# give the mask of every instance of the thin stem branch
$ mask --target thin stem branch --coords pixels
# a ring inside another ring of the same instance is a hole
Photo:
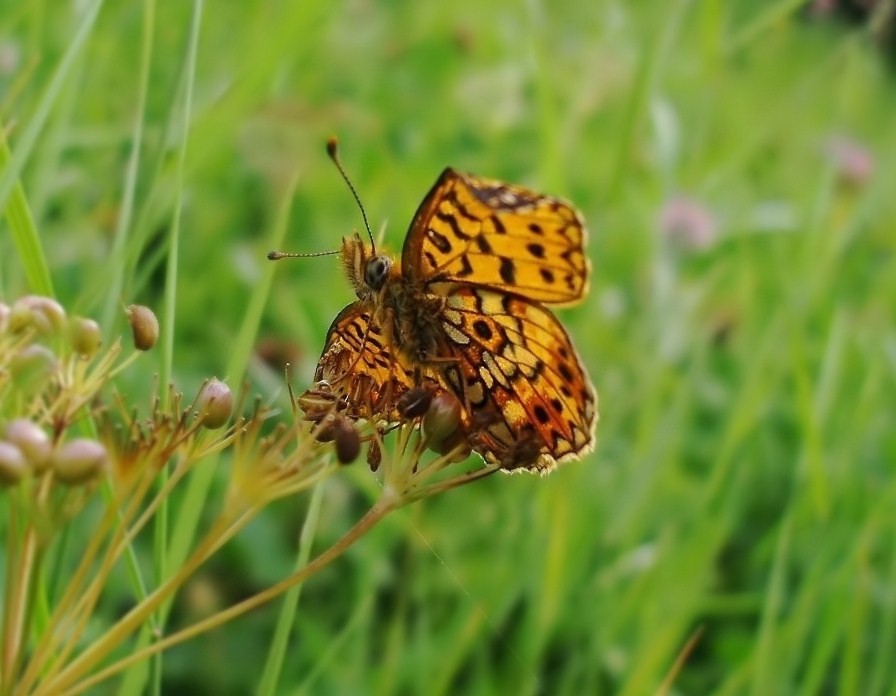
[[[54,609],[50,623],[30,658],[30,663],[17,687],[16,693],[25,693],[41,674],[46,678],[62,665],[77,643],[78,630],[58,630],[63,621],[77,621],[78,615],[92,596],[85,583],[93,568],[94,583],[102,587],[112,565],[136,534],[129,526],[131,519],[136,515],[153,479],[151,472],[147,470],[129,489],[118,491],[107,481],[111,493],[105,513],[81,555],[78,565],[68,581],[66,590]],[[97,569],[93,565],[106,539],[109,543]],[[118,500],[128,500],[128,506],[123,513]],[[51,654],[54,665],[48,668],[48,660]],[[84,623],[90,618],[88,611],[84,616]],[[67,645],[60,647],[63,640],[69,641]]]
[[[257,508],[241,512],[236,518],[219,518],[191,556],[179,567],[177,572],[112,626],[55,676],[46,680],[34,694],[56,694],[88,671],[118,646],[144,623],[150,615],[154,611],[172,596],[187,579],[221,546],[241,529],[251,519]]]
[[[392,511],[406,503],[404,499],[387,496],[380,499],[364,516],[334,544],[301,569],[282,581],[243,601],[143,648],[114,663],[83,681],[73,683],[83,669],[91,666],[102,654],[96,656],[91,648],[52,682],[44,685],[35,695],[63,694],[69,696],[81,693],[133,664],[218,626],[270,601],[328,565]]]
[[[5,694],[12,685],[12,677],[7,666],[8,654],[7,646],[11,639],[11,611],[15,589],[15,579],[18,575],[17,571],[19,558],[21,553],[20,548],[19,518],[16,496],[10,496],[7,502],[10,508],[9,521],[7,532],[7,551],[4,590],[4,606],[2,626],[2,635],[0,635],[0,650],[3,656],[3,666],[0,670],[0,693]]]
[[[3,660],[3,672],[7,680],[14,680],[18,672],[22,656],[22,646],[25,640],[28,608],[30,604],[29,598],[33,589],[33,578],[39,552],[39,544],[38,531],[33,523],[27,526],[21,553],[17,566],[18,572],[12,584],[11,601],[7,606],[8,618],[8,632],[5,637]],[[46,476],[40,481],[37,497],[37,505],[40,509],[46,504],[52,482],[51,477]]]

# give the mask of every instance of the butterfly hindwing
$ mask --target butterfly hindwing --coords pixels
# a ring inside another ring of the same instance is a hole
[[[314,378],[317,383],[325,382],[330,392],[347,404],[351,416],[363,418],[391,413],[397,400],[414,384],[413,367],[401,351],[397,351],[383,329],[373,319],[369,306],[357,300],[343,309],[331,324]]]
[[[501,461],[511,453],[518,458],[523,455],[513,448],[514,443],[527,442],[531,460],[515,463],[526,468],[548,468],[555,462],[580,455],[592,448],[597,399],[580,360],[564,328],[547,309],[518,296],[467,286],[444,287],[437,287],[448,298],[441,317],[445,334],[458,358],[459,369],[446,372],[448,386],[467,404],[473,423],[482,428],[480,453],[495,461]]]

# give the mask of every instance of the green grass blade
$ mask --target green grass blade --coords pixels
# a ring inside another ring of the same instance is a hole
[[[5,202],[4,216],[9,226],[13,242],[18,254],[29,286],[33,292],[51,297],[55,295],[49,269],[24,190],[18,179],[12,179],[13,183]],[[14,159],[11,155],[8,144],[0,123],[0,172],[4,173],[2,181],[12,172],[11,163]]]
[[[80,55],[92,30],[103,1],[95,0],[86,10],[73,37],[40,99],[31,119],[25,127],[17,143],[15,152],[11,157],[4,134],[0,134],[0,208],[4,211],[10,224],[14,242],[24,268],[29,285],[36,292],[52,295],[53,291],[46,260],[20,182],[20,177],[53,107],[61,92],[74,63]]]
[[[144,4],[144,15],[137,96],[130,153],[127,161],[121,207],[118,217],[110,256],[111,260],[110,267],[111,276],[106,293],[105,305],[103,309],[101,325],[109,331],[113,324],[114,315],[120,311],[125,274],[127,267],[127,243],[133,219],[134,201],[144,135],[144,126],[150,71],[152,63],[156,5],[155,0],[147,0]]]
[[[288,591],[283,599],[275,630],[256,693],[259,696],[274,696],[289,643],[289,639],[295,620],[302,584],[298,584]],[[294,570],[298,571],[307,564],[310,556],[323,497],[324,481],[315,486],[300,536],[299,549]]]

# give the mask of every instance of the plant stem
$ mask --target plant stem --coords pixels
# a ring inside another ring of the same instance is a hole
[[[38,688],[33,694],[58,694],[66,686],[86,673],[149,619],[151,613],[173,596],[183,583],[218,549],[238,532],[250,520],[257,509],[251,509],[231,518],[219,518],[213,529],[203,538],[202,542],[192,554],[165,583],[161,585],[98,638],[79,656]]]
[[[17,686],[16,693],[30,693],[31,685],[40,677],[47,680],[65,663],[67,656],[77,645],[82,631],[89,621],[91,608],[98,599],[111,568],[123,551],[127,551],[142,525],[131,526],[131,520],[140,510],[140,505],[153,481],[153,477],[149,472],[129,490],[115,492],[109,481],[105,484],[109,490],[108,502],[105,515],[99,522],[87,546],[82,552],[79,564],[67,579],[66,590],[56,603],[50,622],[30,656],[30,663]],[[94,563],[106,539],[108,544],[97,568]],[[68,630],[59,630],[60,624],[71,621]],[[121,503],[127,499],[130,505],[122,511]],[[89,582],[87,577],[92,573],[94,578]],[[145,592],[140,600],[147,598]],[[154,508],[154,502],[149,507]]]
[[[272,696],[275,692],[288,646],[289,639],[295,620],[295,616],[302,586],[298,584],[286,593],[261,677],[256,692],[256,696]],[[299,540],[299,552],[296,561],[296,572],[307,566],[323,497],[324,486],[322,482],[315,487]]]
[[[7,620],[3,659],[3,673],[10,684],[14,684],[15,677],[18,672],[22,654],[22,647],[27,631],[27,618],[34,573],[38,557],[38,532],[33,524],[29,524],[26,530],[21,554],[18,565],[18,575],[11,584],[11,600],[7,606]],[[52,482],[51,476],[44,476],[40,482],[37,498],[38,509],[46,504]]]
[[[4,604],[2,627],[2,635],[0,635],[0,652],[3,656],[3,666],[0,670],[0,694],[8,693],[12,685],[12,680],[7,663],[8,645],[11,639],[11,610],[15,593],[15,584],[16,572],[20,555],[19,514],[15,498],[11,495],[7,501],[9,508],[9,516],[7,532],[7,538],[5,578],[3,598]]]
[[[287,578],[259,593],[243,601],[128,655],[79,683],[71,684],[81,670],[99,657],[90,649],[54,680],[35,692],[34,696],[47,696],[51,694],[62,694],[70,696],[81,693],[131,665],[202,633],[217,627],[273,599],[327,566],[392,511],[406,502],[402,497],[385,496],[378,501],[364,516],[334,544],[319,555],[307,565]]]

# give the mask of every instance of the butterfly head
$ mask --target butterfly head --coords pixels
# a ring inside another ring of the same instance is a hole
[[[378,253],[363,241],[359,235],[355,234],[351,237],[343,240],[341,254],[346,273],[359,299],[366,299],[379,292],[386,284],[393,270],[394,264],[392,258],[387,255]]]
[[[369,287],[374,290],[380,290],[384,285],[390,273],[393,264],[392,259],[385,255],[376,255],[369,258],[366,262],[364,280]]]

